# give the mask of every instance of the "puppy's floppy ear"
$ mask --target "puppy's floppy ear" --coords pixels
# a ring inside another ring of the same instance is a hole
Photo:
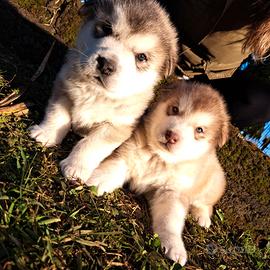
[[[165,78],[166,78],[173,74],[174,71],[176,66],[177,60],[177,56],[173,54],[175,53],[173,51],[167,58],[166,62],[165,63],[165,70],[164,74]]]
[[[229,123],[229,118],[230,117],[226,116],[227,119],[223,123],[221,127],[219,135],[217,139],[217,143],[220,148],[228,141],[229,137],[229,132],[230,128]]]
[[[89,0],[91,1],[87,0],[89,1],[84,1],[84,3],[80,8],[78,11],[78,14],[83,17],[92,17],[94,13],[94,9],[95,9],[94,7],[97,1],[98,0],[91,0],[93,1]]]

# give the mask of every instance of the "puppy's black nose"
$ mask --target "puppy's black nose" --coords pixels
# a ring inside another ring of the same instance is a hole
[[[177,143],[177,142],[179,139],[179,137],[177,133],[176,133],[171,130],[167,130],[165,134],[165,138],[167,141],[167,143],[173,144]]]
[[[116,70],[116,65],[114,61],[101,56],[98,56],[96,60],[97,60],[97,68],[101,73],[102,74],[108,76],[113,74]]]

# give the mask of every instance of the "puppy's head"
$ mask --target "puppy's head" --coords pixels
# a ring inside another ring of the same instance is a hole
[[[214,150],[217,146],[221,147],[227,141],[229,126],[229,117],[222,97],[214,90],[209,86],[197,83],[181,81],[170,85],[167,88],[162,90],[158,100],[154,105],[152,109],[146,117],[145,124],[147,135],[147,142],[154,152],[160,155],[166,162],[178,162],[195,160]]]
[[[77,48],[72,53],[74,65],[81,76],[90,81],[95,85],[105,91],[114,98],[120,98],[142,92],[146,91],[151,88],[163,77],[170,75],[173,71],[177,61],[177,41],[176,32],[169,19],[166,13],[155,0],[136,0],[138,1],[126,0],[120,1],[114,0],[98,0],[92,1],[92,5],[82,7],[81,12],[86,17],[85,21],[79,33],[77,41]]]

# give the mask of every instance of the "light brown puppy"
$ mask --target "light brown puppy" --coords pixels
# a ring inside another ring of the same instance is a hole
[[[228,137],[229,117],[222,97],[208,85],[179,81],[162,90],[156,102],[135,131],[132,137],[123,144],[94,171],[87,184],[96,186],[99,196],[105,192],[110,192],[129,181],[131,189],[139,193],[150,193],[149,201],[153,222],[153,230],[159,235],[166,254],[169,258],[184,265],[187,259],[187,255],[181,235],[184,225],[185,218],[190,208],[201,226],[209,227],[211,223],[210,218],[213,206],[223,194],[225,187],[225,177],[216,155],[216,148],[223,146]]]
[[[63,174],[68,178],[80,179],[85,182],[99,163],[124,141],[129,138],[140,117],[143,113],[153,96],[154,88],[158,81],[172,73],[177,61],[177,43],[176,32],[169,19],[168,15],[155,0],[139,0],[135,1],[127,0],[120,1],[114,0],[93,0],[90,5],[82,8],[81,13],[88,15],[78,35],[76,48],[70,50],[66,61],[58,75],[55,83],[52,96],[49,102],[44,120],[31,128],[31,137],[48,147],[60,144],[71,127],[76,132],[84,136],[75,146],[69,156],[60,163]]]

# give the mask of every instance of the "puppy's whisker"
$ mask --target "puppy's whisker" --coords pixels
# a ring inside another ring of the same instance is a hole
[[[84,49],[85,47],[87,52],[89,50],[89,46],[87,45],[86,41],[83,41],[83,42]],[[92,35],[92,30],[90,28],[91,33],[89,34]],[[85,53],[84,52],[84,54],[85,54]]]
[[[87,62],[82,62],[84,63],[74,63],[72,66],[72,68],[80,69],[84,69],[88,64]]]
[[[75,48],[71,48],[71,50],[76,52],[87,58],[90,57],[88,56],[83,52],[82,51]]]
[[[72,64],[75,65],[85,65],[90,63],[87,61],[79,61]]]
[[[109,21],[104,19],[100,19],[100,22],[107,26],[110,26],[110,22]]]

